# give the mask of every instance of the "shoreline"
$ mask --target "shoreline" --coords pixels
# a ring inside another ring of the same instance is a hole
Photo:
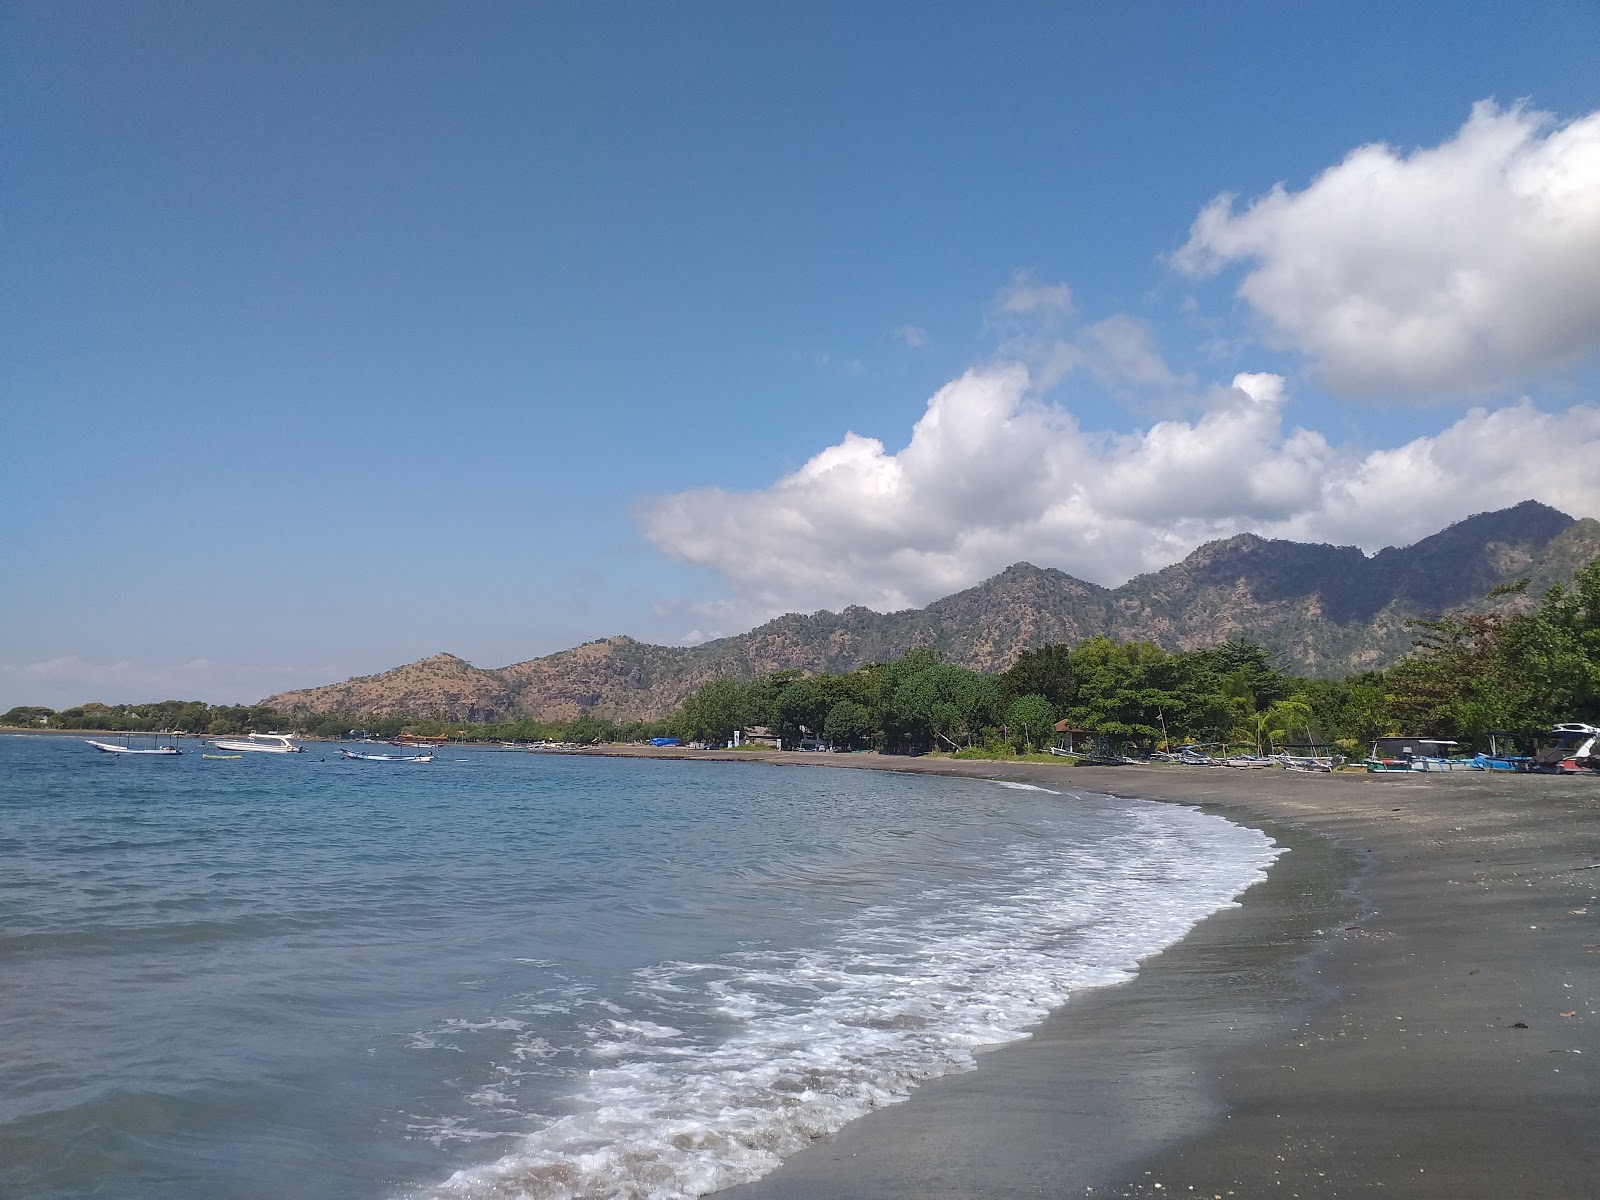
[[[907,1102],[883,1108],[792,1157],[770,1176],[724,1193],[745,1200],[893,1197],[1362,1195],[1544,1197],[1589,1195],[1600,1164],[1600,868],[1600,802],[1600,779],[1556,776],[1307,774],[1176,767],[1076,767],[1044,763],[614,747],[592,753],[966,776],[1189,805],[1261,829],[1289,848],[1262,883],[1142,966],[1136,980],[1074,997],[1025,1040],[985,1053],[976,1071],[924,1082]]]

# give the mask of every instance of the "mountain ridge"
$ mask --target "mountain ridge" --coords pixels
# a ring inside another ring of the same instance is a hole
[[[835,673],[898,657],[917,647],[935,648],[960,665],[983,671],[1003,670],[1020,650],[1052,642],[1075,642],[1096,634],[1152,641],[1170,650],[1194,649],[1246,634],[1270,648],[1297,674],[1334,675],[1387,665],[1410,649],[1406,620],[1456,607],[1516,609],[1533,603],[1528,595],[1484,599],[1493,588],[1529,577],[1535,596],[1600,556],[1600,524],[1528,500],[1510,508],[1472,515],[1406,547],[1386,547],[1370,557],[1356,547],[1269,539],[1248,533],[1204,544],[1178,562],[1107,589],[1056,569],[1018,562],[982,582],[917,608],[882,614],[861,607],[781,615],[747,632],[692,647],[657,646],[619,635],[499,668],[484,669],[445,652],[374,675],[269,696],[261,703],[287,713],[349,712],[480,721],[527,717],[558,722],[588,712],[624,720],[662,717],[705,681],[723,675],[745,678],[779,669]]]

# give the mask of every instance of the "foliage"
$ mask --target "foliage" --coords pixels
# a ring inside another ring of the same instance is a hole
[[[1036,692],[1016,698],[1006,709],[1006,723],[1010,744],[1025,752],[1035,747],[1048,745],[1053,735],[1053,726],[1055,722],[1055,711],[1049,699]]]
[[[855,750],[870,740],[871,726],[867,710],[853,700],[841,699],[829,709],[823,727],[824,738],[837,750]]]
[[[61,729],[227,733],[281,729],[322,736],[422,734],[468,741],[635,741],[666,734],[721,745],[738,729],[767,724],[791,747],[805,734],[820,734],[839,749],[875,748],[894,753],[952,752],[988,757],[1046,745],[1057,717],[1117,744],[1143,745],[1226,742],[1266,749],[1305,742],[1360,750],[1380,735],[1398,733],[1479,742],[1491,729],[1534,735],[1566,720],[1600,723],[1600,559],[1536,602],[1520,599],[1521,611],[1441,614],[1411,623],[1414,652],[1388,671],[1358,673],[1341,680],[1299,680],[1283,672],[1264,648],[1243,639],[1174,654],[1146,641],[1119,642],[1104,636],[1023,651],[1005,671],[987,676],[950,663],[931,648],[839,675],[779,671],[748,680],[721,678],[706,681],[666,721],[619,724],[600,714],[586,712],[567,722],[512,721],[461,726],[438,713],[422,718],[352,714],[290,716],[259,706],[229,706],[174,700],[135,705],[86,704],[58,711],[36,706],[15,706],[0,723]]]

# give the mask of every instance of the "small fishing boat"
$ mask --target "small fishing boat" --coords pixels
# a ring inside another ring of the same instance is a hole
[[[1270,756],[1244,755],[1235,755],[1224,760],[1224,765],[1234,768],[1255,769],[1274,767],[1281,767],[1283,764],[1275,758]]]
[[[305,748],[293,744],[293,735],[277,733],[251,733],[244,739],[213,739],[210,744],[215,748],[240,753],[266,753],[281,754],[306,752]]]
[[[229,760],[242,759],[243,755],[238,753],[230,754],[207,754],[203,753],[202,758],[212,760]]]
[[[1220,742],[1210,744],[1191,744],[1180,747],[1175,756],[1175,760],[1181,764],[1193,766],[1213,767],[1226,765],[1226,760],[1206,751],[1224,748]]]
[[[1394,772],[1435,772],[1472,769],[1472,759],[1452,757],[1451,750],[1459,744],[1449,739],[1406,737],[1383,737],[1375,740],[1371,752],[1363,764],[1369,773]]]
[[[347,750],[341,747],[338,752],[346,759],[360,761],[391,762],[431,762],[434,756],[430,753],[417,755],[407,755],[376,753],[358,753]]]
[[[147,735],[151,740],[150,746],[136,746],[132,744],[131,735],[125,735],[122,744],[91,739],[85,739],[86,743],[103,753],[123,755],[154,756],[170,757],[182,754],[182,750],[175,745],[172,734],[160,735]],[[161,744],[159,739],[163,736],[168,738],[167,744]]]
[[[1522,739],[1517,734],[1505,731],[1488,731],[1486,735],[1488,742],[1488,751],[1479,751],[1470,761],[1473,769],[1485,771],[1506,772],[1529,772],[1535,769],[1533,755],[1522,753],[1518,746]]]

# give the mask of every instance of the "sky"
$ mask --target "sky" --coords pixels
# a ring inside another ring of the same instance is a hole
[[[740,632],[784,611],[921,605],[1025,560],[1111,586],[1238,532],[1364,547],[1407,544],[1465,516],[1535,497],[1575,516],[1600,516],[1600,12],[1595,3],[1171,4],[300,3],[10,0],[0,17],[0,707],[193,698],[228,704],[375,672],[444,650],[493,668],[616,634],[681,645]]]

